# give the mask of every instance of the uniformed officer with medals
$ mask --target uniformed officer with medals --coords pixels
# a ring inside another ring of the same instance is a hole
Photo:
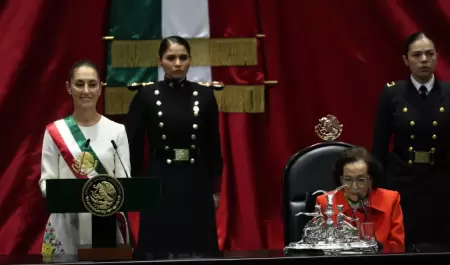
[[[409,67],[411,74],[406,80],[387,83],[379,97],[374,128],[372,151],[374,155],[384,166],[387,178],[385,182],[387,188],[399,191],[401,195],[401,202],[404,218],[406,244],[440,244],[450,241],[450,224],[446,221],[450,214],[449,203],[450,185],[450,84],[437,79],[434,73],[437,61],[437,54],[434,42],[422,33],[415,33],[409,37],[406,43],[403,58],[405,64]],[[391,137],[394,137],[393,148],[389,151]]]

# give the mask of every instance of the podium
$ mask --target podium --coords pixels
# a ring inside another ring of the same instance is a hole
[[[46,202],[47,208],[50,213],[82,213],[84,212],[92,214],[92,245],[80,245],[78,248],[78,260],[82,261],[113,260],[132,260],[133,250],[129,244],[117,244],[116,236],[117,222],[116,212],[132,212],[151,211],[158,207],[160,200],[161,187],[159,178],[140,177],[126,178],[115,178],[105,175],[99,175],[89,179],[50,179],[46,180]]]

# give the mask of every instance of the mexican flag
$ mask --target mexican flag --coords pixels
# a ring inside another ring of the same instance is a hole
[[[188,76],[189,80],[199,82],[209,82],[214,81],[225,82],[227,89],[222,92],[215,92],[221,112],[248,112],[253,113],[264,112],[264,87],[261,82],[264,76],[253,69],[242,72],[233,71],[233,67],[253,68],[258,65],[258,56],[255,23],[247,25],[237,25],[244,28],[251,25],[252,29],[241,32],[233,25],[221,24],[229,9],[224,1],[202,0],[111,0],[108,40],[107,79],[107,87],[116,87],[116,89],[106,89],[105,100],[106,114],[118,115],[127,113],[129,103],[134,94],[127,91],[124,86],[134,83],[142,83],[155,82],[164,78],[164,72],[157,64],[157,60],[159,44],[163,38],[174,35],[178,35],[187,39],[191,46],[192,63]]]
[[[188,80],[202,82],[220,81],[226,85],[222,91],[215,91],[219,107],[223,157],[225,164],[222,180],[220,207],[217,213],[219,244],[223,248],[225,240],[230,233],[230,224],[236,234],[245,229],[247,236],[256,240],[260,237],[257,225],[258,221],[252,210],[245,210],[242,204],[240,209],[233,207],[237,199],[229,200],[235,195],[231,183],[234,177],[227,165],[231,164],[228,143],[228,120],[235,117],[227,116],[237,113],[264,113],[264,76],[260,62],[258,50],[257,26],[254,1],[188,0],[111,0],[108,36],[103,37],[108,46],[105,100],[105,114],[110,116],[126,114],[130,102],[135,92],[127,90],[126,86],[133,83],[156,82],[163,79],[164,73],[157,63],[159,43],[163,38],[174,35],[178,35],[187,39],[191,45],[192,63],[188,76]],[[135,239],[138,231],[138,215],[133,213],[130,217],[131,228]],[[235,219],[233,211],[243,211]]]

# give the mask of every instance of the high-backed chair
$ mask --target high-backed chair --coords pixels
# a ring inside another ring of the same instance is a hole
[[[315,196],[310,195],[317,190],[331,190],[336,188],[332,180],[332,166],[340,153],[348,148],[353,147],[353,145],[347,143],[332,141],[328,141],[313,145],[302,150],[292,156],[285,167],[283,181],[283,190],[285,246],[292,242],[297,242],[301,240],[304,225],[312,218],[304,216],[294,216],[300,212],[313,212],[315,203]]]

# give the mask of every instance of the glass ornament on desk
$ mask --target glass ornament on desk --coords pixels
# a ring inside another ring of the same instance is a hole
[[[333,200],[336,193],[345,187],[345,185],[337,188],[330,192],[319,190],[312,194],[315,195],[320,193],[325,195],[327,203],[323,213],[320,205],[316,205],[313,213],[299,212],[296,216],[302,215],[314,217],[304,226],[302,238],[299,242],[293,242],[284,248],[285,252],[296,251],[320,250],[328,254],[334,255],[345,252],[347,254],[352,252],[357,253],[373,253],[378,251],[378,245],[376,241],[371,241],[361,240],[360,235],[359,219],[347,216],[343,213],[344,205],[337,205],[336,222],[332,219],[335,214]]]

